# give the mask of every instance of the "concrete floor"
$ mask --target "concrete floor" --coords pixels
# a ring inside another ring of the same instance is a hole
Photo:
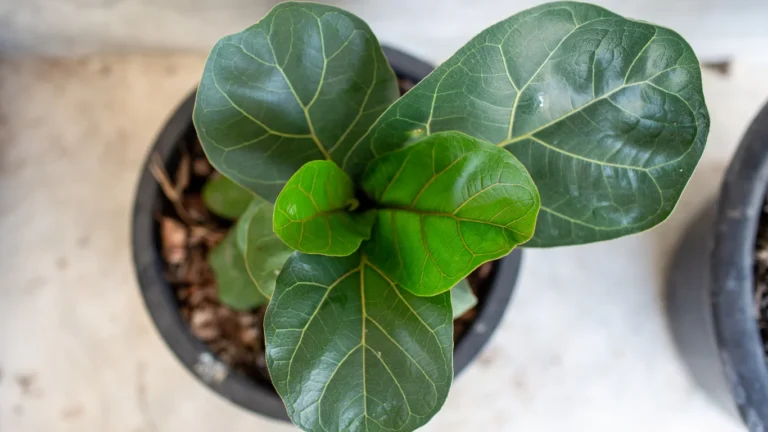
[[[139,170],[155,134],[174,107],[193,87],[201,72],[203,56],[161,56],[92,57],[80,60],[19,60],[0,62],[0,432],[103,432],[290,431],[294,428],[247,413],[213,394],[182,369],[161,341],[142,305],[130,258],[129,225],[133,194]],[[731,432],[742,430],[740,424],[696,390],[676,354],[661,310],[664,269],[685,224],[716,191],[723,171],[750,118],[768,97],[767,67],[736,62],[728,76],[706,72],[705,90],[712,117],[712,129],[705,157],[674,216],[662,226],[641,235],[595,245],[527,252],[518,290],[502,326],[480,358],[456,382],[444,410],[423,430],[428,431],[662,431]]]
[[[68,55],[131,49],[161,49],[207,51],[223,35],[241,31],[265,15],[278,0],[0,0],[0,51],[54,55]],[[477,33],[498,20],[544,2],[540,0],[317,0],[352,11],[368,23],[382,42],[405,49],[427,60],[438,61],[446,58]],[[699,58],[710,60],[734,57],[762,59],[768,42],[768,2],[761,0],[593,0],[589,1],[622,15],[666,26],[680,32],[692,45]]]

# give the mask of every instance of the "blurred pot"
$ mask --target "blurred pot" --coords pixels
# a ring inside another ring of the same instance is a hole
[[[754,260],[756,239],[768,188],[768,104],[753,121],[728,169],[718,200],[707,207],[690,227],[675,256],[668,278],[667,306],[671,326],[679,348],[697,382],[724,407],[734,413],[738,412],[751,432],[768,431],[768,371],[764,346],[758,327],[755,301]]]

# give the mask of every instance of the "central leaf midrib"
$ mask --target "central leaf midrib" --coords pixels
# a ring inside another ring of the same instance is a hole
[[[365,293],[365,266],[367,259],[365,255],[361,254],[360,259],[360,264],[359,268],[360,274],[360,285],[361,307],[361,325],[362,329],[361,336],[361,343],[362,349],[361,353],[362,357],[362,372],[363,398],[364,410],[363,414],[366,419],[366,431],[368,428],[367,424],[368,414],[368,407],[367,403],[368,395],[367,391],[366,364],[366,321],[367,317]]]

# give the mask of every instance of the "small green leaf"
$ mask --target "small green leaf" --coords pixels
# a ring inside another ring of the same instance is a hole
[[[254,194],[224,176],[217,176],[207,181],[202,190],[202,198],[207,208],[217,215],[227,219],[235,220],[240,217],[254,198]]]
[[[340,431],[412,431],[427,422],[443,405],[452,381],[452,319],[449,293],[427,298],[414,296],[388,280],[385,275],[358,252],[346,257],[332,257],[297,253],[288,260],[278,280],[276,290],[265,317],[267,363],[275,387],[283,399],[292,421],[303,430],[315,432]]]
[[[368,168],[363,180],[363,189],[378,206],[377,220],[369,240],[363,247],[371,262],[379,268],[391,279],[417,295],[428,296],[447,291],[482,263],[505,256],[516,246],[529,240],[533,234],[539,207],[539,197],[536,187],[522,164],[510,152],[459,132],[444,132],[431,135],[410,146],[376,159]]]
[[[399,96],[396,79],[371,29],[360,18],[340,9],[320,4],[288,2],[277,5],[258,23],[242,32],[221,39],[210,53],[198,91],[194,113],[194,123],[206,154],[216,169],[273,203],[285,183],[305,162],[321,159],[332,160],[340,164],[382,112]]]
[[[209,253],[208,260],[214,273],[218,289],[219,298],[223,304],[237,310],[248,310],[266,303],[267,298],[258,291],[250,279],[245,264],[245,260],[236,243],[235,231],[233,230]]]
[[[247,272],[254,286],[264,297],[271,298],[279,271],[288,258],[294,252],[272,231],[272,218],[274,206],[263,198],[254,196],[251,204],[238,221],[235,228],[238,248],[243,252]]]
[[[350,255],[358,249],[362,241],[369,238],[375,212],[352,212],[359,204],[354,194],[354,186],[350,178],[335,163],[326,161],[314,161],[306,164],[290,179],[276,201],[274,216],[274,232],[289,246],[303,253],[342,256]]]
[[[703,95],[699,63],[692,49],[680,35],[663,27],[624,18],[598,6],[571,2],[558,2],[541,5],[514,15],[483,31],[395,103],[381,117],[348,160],[362,162],[407,144],[413,130],[423,130],[428,134],[447,130],[460,131],[507,148],[527,167],[541,194],[541,215],[534,238],[525,246],[557,246],[606,240],[646,230],[666,219],[674,208],[704,150],[709,128],[709,117]]]
[[[464,314],[477,305],[478,299],[474,294],[466,278],[464,279],[451,289],[451,301],[453,313],[453,319],[457,319]]]

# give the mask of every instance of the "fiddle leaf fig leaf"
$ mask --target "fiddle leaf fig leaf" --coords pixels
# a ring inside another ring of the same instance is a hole
[[[238,221],[235,228],[237,245],[243,256],[247,273],[252,283],[261,295],[268,299],[271,298],[279,271],[288,258],[294,252],[272,231],[272,218],[274,206],[263,198],[256,196],[252,196],[252,201],[249,207]]]
[[[704,149],[709,127],[709,117],[704,101],[699,63],[693,51],[682,37],[669,29],[624,18],[597,6],[582,3],[561,2],[542,5],[517,14],[485,30],[390,107],[348,158],[346,172],[372,157],[406,145],[413,133],[431,134],[447,130],[460,131],[508,149],[527,167],[541,194],[541,213],[536,232],[527,246],[557,246],[606,240],[642,231],[662,222],[672,212]]]
[[[463,279],[455,286],[450,290],[452,309],[453,313],[452,314],[454,320],[460,317],[477,305],[478,300],[472,291],[471,287],[467,279]]]
[[[350,177],[334,163],[327,161],[312,161],[303,166],[288,182],[276,201],[274,215],[274,232],[290,247],[305,253],[333,256],[344,256],[352,254],[359,248],[362,241],[369,238],[375,215],[375,211],[353,212],[360,204],[354,195],[354,186]]]
[[[253,284],[246,268],[244,256],[236,244],[236,233],[233,229],[209,254],[208,261],[213,271],[217,285],[219,298],[222,303],[236,310],[248,310],[266,303],[267,299]]]
[[[265,315],[266,357],[273,383],[284,402],[291,420],[302,429],[308,431],[411,431],[426,423],[445,402],[452,379],[452,327],[450,295],[446,293],[431,297],[417,297],[392,282],[361,253],[343,257],[333,257],[297,253],[288,260],[278,279],[275,294]]]
[[[211,52],[198,90],[193,118],[200,140],[209,159],[216,169],[257,194],[273,202],[288,179],[306,162],[321,159],[332,160],[341,163],[377,118],[398,96],[396,79],[373,33],[362,20],[338,8],[312,3],[291,3],[278,4],[258,23],[242,32],[220,39]]]
[[[536,187],[524,166],[510,153],[494,145],[458,132],[444,132],[433,134],[406,148],[384,155],[370,164],[363,178],[362,187],[377,206],[377,221],[372,231],[371,238],[362,248],[371,262],[392,280],[417,295],[430,296],[447,291],[483,263],[506,255],[516,246],[529,240],[533,234],[539,207],[539,197]]]
[[[224,218],[234,220],[239,218],[246,210],[254,197],[253,193],[224,176],[217,176],[206,182],[202,189],[202,198],[207,208],[217,215]]]

